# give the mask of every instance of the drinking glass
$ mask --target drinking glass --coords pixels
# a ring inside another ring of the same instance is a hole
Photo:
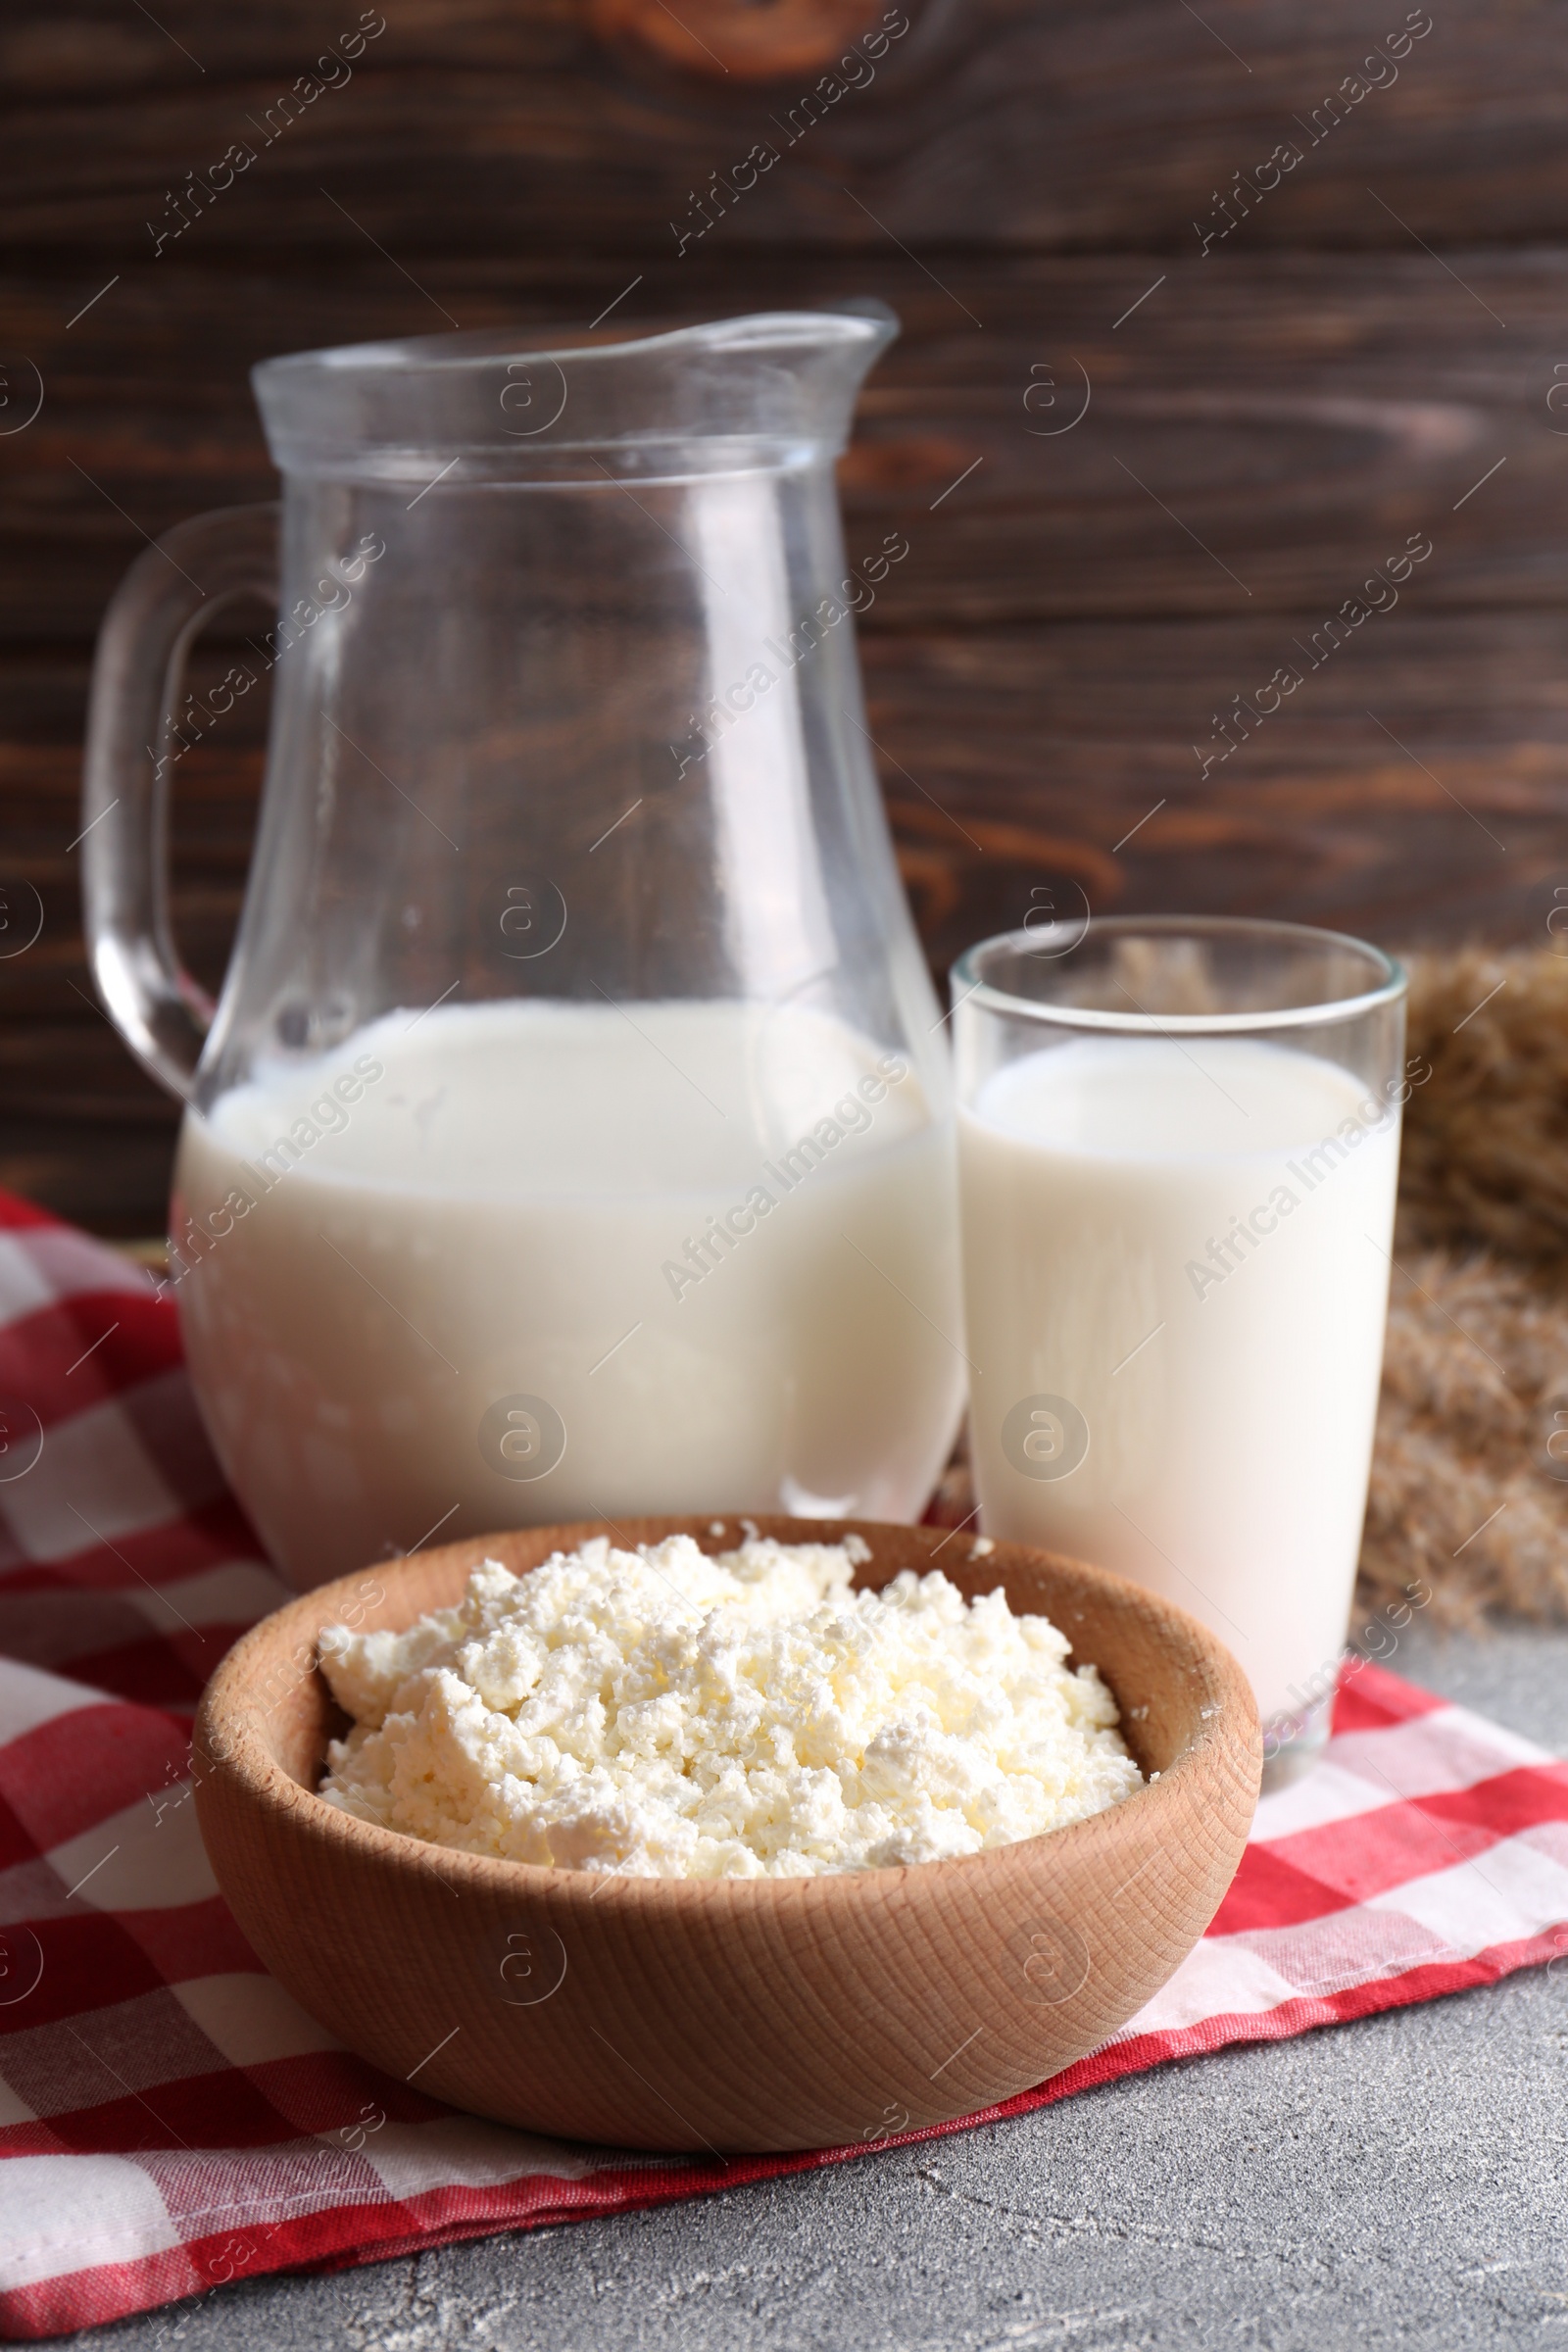
[[[1051,924],[986,940],[954,967],[963,1262],[974,1467],[984,1529],[1102,1563],[1185,1605],[1232,1647],[1250,1677],[1264,1727],[1267,1788],[1306,1770],[1325,1742],[1356,1568],[1369,1475],[1387,1308],[1404,1076],[1404,973],[1390,956],[1351,938],[1280,921],[1167,917]]]

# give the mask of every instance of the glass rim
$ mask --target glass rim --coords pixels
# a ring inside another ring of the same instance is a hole
[[[760,312],[645,331],[611,320],[604,334],[503,325],[448,334],[331,346],[263,360],[250,373],[272,462],[285,476],[396,483],[440,474],[442,510],[452,490],[561,481],[615,491],[619,473],[677,482],[715,472],[775,471],[809,461],[824,466],[844,449],[858,386],[900,328],[895,313],[874,297],[855,297],[814,310]]]
[[[900,331],[896,315],[878,299],[867,296],[844,305],[760,311],[646,331],[609,329],[602,341],[588,342],[578,337],[533,340],[527,325],[491,327],[313,347],[261,360],[252,369],[253,380],[264,386],[317,376],[338,381],[356,376],[372,379],[422,373],[445,377],[478,373],[511,363],[573,363],[618,373],[646,356],[700,354],[793,357],[811,350],[885,348]]]
[[[1167,936],[1241,936],[1330,945],[1354,952],[1384,975],[1378,984],[1351,997],[1334,998],[1303,1005],[1203,1013],[1122,1012],[1017,996],[984,978],[980,962],[992,952],[1010,948],[1023,955],[1042,956],[1042,941],[1076,930],[1076,920],[992,935],[963,951],[951,966],[952,1014],[968,1004],[1012,1018],[1064,1028],[1131,1035],[1218,1035],[1302,1028],[1354,1019],[1404,997],[1409,980],[1404,965],[1391,954],[1351,934],[1274,918],[1215,915],[1090,916],[1073,947],[1098,934]],[[1073,952],[1068,946],[1049,956],[1054,961]]]

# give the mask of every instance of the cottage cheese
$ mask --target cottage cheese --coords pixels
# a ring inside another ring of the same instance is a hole
[[[627,1551],[600,1537],[517,1579],[493,1560],[473,1570],[464,1600],[399,1635],[329,1628],[319,1637],[322,1671],[356,1727],[330,1749],[322,1796],[360,1818],[450,1847],[535,1864],[646,1877],[799,1876],[966,1855],[1049,1831],[1114,1805],[1142,1784],[1118,1732],[1116,1702],[1093,1666],[1064,1667],[1068,1642],[1044,1616],[1013,1616],[1001,1589],[971,1605],[942,1574],[904,1572],[878,1593],[849,1590],[860,1544],[787,1545],[761,1539],[710,1557],[687,1536]]]

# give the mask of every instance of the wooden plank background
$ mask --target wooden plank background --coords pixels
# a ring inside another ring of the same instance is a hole
[[[245,371],[267,354],[329,342],[504,323],[579,336],[610,303],[615,327],[873,292],[900,312],[906,332],[870,381],[843,476],[851,553],[900,529],[911,548],[859,627],[874,730],[902,861],[934,964],[1055,892],[1100,909],[1244,909],[1338,923],[1398,943],[1541,941],[1568,864],[1568,148],[1560,134],[1568,25],[1563,6],[1218,0],[908,0],[909,30],[806,127],[812,70],[765,82],[678,73],[623,37],[606,45],[572,0],[387,0],[384,30],[285,127],[277,102],[361,17],[347,0],[274,0],[241,12],[172,0],[153,18],[126,0],[13,0],[0,39],[0,1179],[110,1234],[160,1228],[175,1111],[134,1068],[91,998],[75,906],[79,743],[92,637],[106,598],[143,541],[192,512],[271,493]],[[192,968],[216,982],[243,888],[265,719],[258,694],[180,764],[176,921]],[[1432,553],[1337,653],[1309,667],[1313,634],[1412,535]],[[1302,686],[1225,757],[1221,722],[1289,662]],[[760,141],[778,163],[738,195],[733,168]],[[254,161],[223,190],[211,170],[239,141]],[[743,0],[704,0],[710,35]],[[37,944],[6,956],[37,903]]]

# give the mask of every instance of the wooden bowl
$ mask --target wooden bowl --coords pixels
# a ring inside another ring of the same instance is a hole
[[[1060,1831],[957,1860],[798,1879],[689,1881],[583,1874],[468,1855],[362,1823],[316,1795],[327,1741],[344,1724],[314,1660],[318,1630],[340,1619],[396,1631],[461,1595],[470,1566],[490,1555],[518,1573],[609,1527],[603,1521],[498,1534],[383,1564],[302,1595],[244,1636],[208,1685],[196,1727],[197,1813],[216,1875],[243,1932],[288,1992],[356,2052],[462,2109],[552,2135],[643,2149],[783,2150],[875,2140],[972,2111],[1039,2082],[1105,2040],[1164,1983],[1209,1923],[1236,1869],[1254,1810],[1262,1756],[1255,1709],[1244,1672],[1210,1634],[1180,1609],[1114,1575],[1013,1543],[972,1558],[970,1536],[924,1528],[767,1517],[752,1524],[784,1542],[837,1541],[854,1530],[870,1548],[858,1586],[936,1564],[971,1597],[1003,1585],[1012,1610],[1048,1613],[1116,1692],[1128,1744],[1154,1780],[1117,1807]],[[658,1517],[616,1528],[621,1543],[691,1533],[710,1551],[734,1545],[740,1523]]]

